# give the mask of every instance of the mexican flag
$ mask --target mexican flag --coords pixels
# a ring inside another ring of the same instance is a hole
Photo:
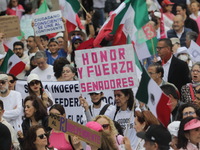
[[[80,19],[77,14],[80,9],[80,4],[78,0],[59,0],[59,4],[62,12],[63,17],[67,20],[67,29],[69,34],[70,32],[75,30],[76,27],[79,27],[80,29],[84,29],[84,27],[81,23]]]
[[[3,73],[8,73],[12,74],[16,76],[22,72],[25,68],[25,63],[21,61],[21,60],[17,55],[13,53],[13,51],[9,49],[7,53],[1,66],[0,67],[0,71],[5,72]]]
[[[136,99],[146,104],[150,110],[160,121],[166,128],[169,123],[170,121],[170,114],[171,112],[169,104],[169,97],[163,93],[161,89],[156,83],[147,73],[145,69],[143,67],[143,71],[141,80],[139,85],[138,90],[136,94]]]
[[[94,47],[99,47],[102,40],[107,37],[112,37],[113,35],[113,41],[112,45],[119,45],[126,44],[128,40],[129,39],[130,39],[132,43],[133,43],[137,53],[138,57],[140,60],[151,56],[152,55],[156,54],[156,50],[155,49],[157,42],[155,31],[153,30],[152,26],[148,24],[149,20],[148,15],[146,3],[146,0],[125,0],[110,16],[106,21],[100,30],[98,35],[94,41]]]
[[[49,12],[49,10],[46,0],[44,0],[42,4],[40,6],[35,14],[37,15]]]

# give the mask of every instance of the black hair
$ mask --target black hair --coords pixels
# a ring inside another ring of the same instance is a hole
[[[186,10],[186,15],[189,16],[189,13],[186,5],[182,3],[177,3],[176,8],[179,6],[180,7],[184,10]]]
[[[39,37],[46,41],[49,41],[49,39],[47,35],[42,35]]]
[[[64,115],[65,114],[65,110],[63,106],[60,104],[55,104],[52,106],[51,107],[49,110],[50,111],[53,109],[55,109],[59,111],[61,115]]]
[[[164,70],[162,66],[163,65],[158,64],[160,63],[155,62],[151,64],[150,63],[149,67],[155,67],[156,69],[156,73],[161,73],[161,74],[162,79],[164,75]]]
[[[177,100],[179,100],[179,93],[178,95],[177,90],[173,85],[169,84],[164,84],[166,85],[163,85],[160,87],[165,94],[167,95],[171,95]]]
[[[18,79],[15,75],[8,73],[7,75],[12,77],[14,81],[18,80]]]
[[[0,100],[0,105],[1,109],[5,110],[4,109],[4,105],[2,100]]]
[[[18,41],[14,43],[13,46],[13,50],[15,46],[19,45],[20,46],[24,49],[24,44],[20,41]]]
[[[163,42],[161,41],[165,42],[165,45],[170,47],[172,51],[172,48],[173,46],[171,40],[168,38],[162,38],[164,39],[159,39],[158,42]]]

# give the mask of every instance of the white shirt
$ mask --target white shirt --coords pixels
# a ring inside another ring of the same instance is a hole
[[[177,33],[176,31],[176,34],[178,37],[180,39],[184,31],[184,27],[182,31],[180,32],[182,33]]]
[[[163,65],[164,73],[163,81],[164,79],[164,81],[168,81],[168,76],[169,70],[171,63],[172,58],[173,54],[170,59]]]
[[[38,67],[36,67],[36,68],[32,70],[30,74],[34,73],[38,75],[40,77],[41,81],[57,81],[54,75],[53,66],[52,65],[48,65],[48,67],[44,70],[42,70]]]

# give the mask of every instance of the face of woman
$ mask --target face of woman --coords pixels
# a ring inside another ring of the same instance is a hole
[[[142,124],[139,122],[137,117],[135,117],[134,122],[134,130],[135,128],[136,132],[139,132],[144,131],[145,123],[142,123]]]
[[[25,116],[28,118],[30,118],[34,116],[34,114],[36,111],[35,107],[32,105],[34,103],[30,100],[26,101],[24,110],[25,112]]]
[[[190,130],[188,134],[186,136],[189,141],[190,139],[190,142],[196,145],[198,143],[200,143],[200,128],[198,128]]]
[[[56,54],[59,49],[59,45],[55,42],[51,42],[48,46],[49,50],[50,50],[51,54]]]
[[[189,117],[189,116],[196,117],[197,117],[196,113],[194,108],[190,107],[185,107],[187,108],[183,109],[182,115],[183,113],[183,119]]]
[[[39,128],[36,132],[36,139],[34,143],[36,146],[37,147],[45,147],[47,144],[47,139],[46,134],[43,128]]]
[[[99,118],[96,122],[100,124],[103,128],[105,132],[110,133],[111,132],[111,128],[109,122],[106,118]]]
[[[77,40],[74,42],[74,46],[76,50],[78,47],[82,42],[83,41]]]
[[[9,90],[14,90],[16,83],[16,81],[12,79],[14,78],[12,76],[8,76],[8,82]]]
[[[199,8],[197,3],[192,3],[190,8],[192,9],[190,9],[192,13],[194,13],[200,10],[199,9]]]
[[[114,93],[115,101],[117,106],[124,110],[127,109],[127,105],[129,97],[130,96],[125,96],[124,93],[123,93],[119,90],[115,90]]]
[[[61,113],[56,109],[51,109],[49,113],[54,115],[61,116]]]
[[[38,92],[40,89],[41,88],[40,81],[36,80],[34,80],[30,82],[29,85],[30,85],[30,89],[34,92]]]
[[[168,11],[166,12],[171,12],[172,10],[173,5],[168,5],[164,8]]]
[[[75,73],[73,73],[69,67],[63,67],[62,74],[62,79],[65,81],[73,81],[74,79]]]
[[[194,65],[191,71],[191,74],[193,82],[198,83],[196,82],[200,82],[200,69],[199,65],[195,65],[195,67]]]
[[[17,7],[18,3],[18,0],[11,0],[12,7]]]

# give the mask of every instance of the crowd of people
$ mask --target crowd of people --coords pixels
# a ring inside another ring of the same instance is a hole
[[[115,105],[109,104],[103,101],[104,95],[104,91],[96,91],[89,93],[90,101],[80,94],[79,100],[80,106],[83,110],[82,114],[84,119],[84,126],[101,133],[101,146],[100,148],[88,143],[84,143],[76,136],[61,132],[58,128],[53,129],[48,126],[48,115],[54,115],[66,118],[65,107],[61,104],[56,104],[51,92],[44,88],[43,82],[47,81],[52,82],[60,82],[75,81],[79,79],[77,71],[77,65],[75,59],[75,51],[83,47],[92,48],[91,43],[95,38],[106,19],[124,0],[82,0],[81,2],[86,11],[80,11],[78,14],[86,29],[79,28],[68,33],[66,22],[66,18],[61,18],[64,25],[64,31],[57,33],[53,37],[50,35],[35,36],[34,31],[34,22],[29,22],[31,35],[24,36],[21,40],[14,42],[12,50],[25,64],[24,70],[16,76],[5,72],[0,72],[0,150],[49,150],[53,149],[62,150],[79,150],[83,149],[90,150],[170,150],[200,150],[200,61],[195,60],[189,51],[192,42],[197,42],[198,35],[200,30],[200,2],[197,0],[157,0],[162,9],[162,12],[154,0],[146,0],[149,18],[158,40],[156,48],[157,54],[141,61],[149,75],[169,98],[168,104],[171,110],[170,121],[167,127],[163,125],[161,121],[156,118],[147,105],[141,102],[136,99],[132,89],[117,89],[113,91]],[[44,0],[0,0],[0,16],[11,15],[18,16],[22,26],[24,21],[32,19]],[[0,28],[0,67],[4,61],[6,54],[3,44],[7,39]],[[18,80],[22,80],[27,81],[27,96],[23,99],[21,93],[15,89]],[[102,47],[112,45],[112,38],[105,37],[101,43]],[[46,0],[49,10],[53,9],[52,0]],[[167,38],[160,38],[165,34]],[[89,43],[84,44],[85,41]]]

